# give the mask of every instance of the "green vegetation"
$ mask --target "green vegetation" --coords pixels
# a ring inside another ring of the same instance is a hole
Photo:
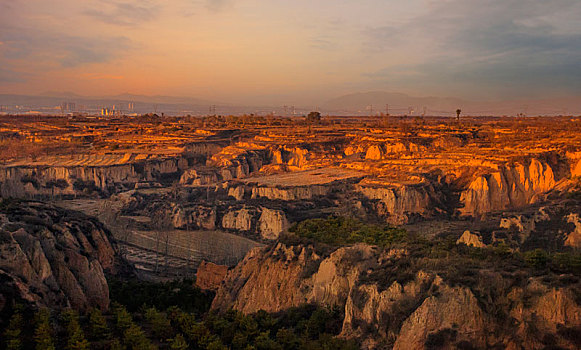
[[[135,280],[125,282],[112,278],[109,279],[110,295],[111,300],[123,305],[130,311],[134,312],[138,310],[144,305],[150,306],[160,310],[164,310],[172,306],[179,305],[184,311],[202,314],[208,310],[214,296],[209,293],[205,293],[194,286],[194,281],[189,279],[179,280],[161,283],[148,282]]]
[[[35,314],[29,309],[15,308],[8,323],[1,332],[0,348],[13,349],[62,349],[73,350],[96,349],[129,350],[167,349],[178,350],[194,349],[209,350],[230,349],[239,350],[346,349],[359,349],[355,342],[336,338],[342,327],[343,314],[339,308],[325,308],[309,305],[274,314],[270,314],[262,311],[252,315],[245,315],[240,312],[231,310],[223,314],[217,314],[209,311],[211,298],[193,285],[189,279],[166,283],[125,282],[113,281],[110,294],[115,297],[108,312],[92,309],[81,315],[72,310],[55,311],[41,310]],[[133,288],[134,304],[145,301],[152,292],[160,295],[138,306],[130,308],[118,302],[122,299],[129,299],[129,288]],[[187,297],[178,298],[180,288],[186,291]],[[171,301],[176,303],[164,308],[159,307]],[[198,299],[193,301],[187,298]]]
[[[18,350],[22,349],[22,342],[21,338],[22,334],[22,330],[24,326],[24,320],[20,310],[16,310],[12,316],[9,321],[8,327],[6,329],[3,334],[3,338],[5,339],[5,345],[7,350]]]
[[[36,326],[34,332],[35,350],[54,350],[55,348],[53,334],[53,328],[50,322],[50,314],[49,310],[45,309],[40,309],[35,316],[35,322]]]
[[[289,231],[300,238],[336,246],[347,245],[358,243],[364,243],[381,246],[387,246],[397,242],[403,242],[407,237],[407,233],[405,229],[390,227],[392,226],[382,226],[371,224],[366,224],[356,219],[341,217],[330,217],[326,219],[314,219],[306,220],[292,226]]]
[[[79,323],[78,316],[77,312],[72,310],[67,310],[60,315],[63,319],[66,331],[66,337],[67,339],[65,349],[68,350],[89,350],[89,342],[85,338],[84,333]]]

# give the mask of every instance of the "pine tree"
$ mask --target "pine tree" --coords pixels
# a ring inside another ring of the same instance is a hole
[[[133,321],[132,317],[124,306],[119,304],[115,304],[113,308],[113,315],[115,318],[116,326],[119,331],[123,332],[133,325]]]
[[[85,338],[84,333],[80,326],[78,319],[78,314],[72,310],[64,311],[62,315],[65,324],[67,337],[66,350],[89,350],[89,342]]]
[[[139,326],[133,324],[125,330],[124,335],[124,343],[129,349],[136,350],[143,350],[156,349],[151,343]]]
[[[105,318],[99,309],[93,309],[89,311],[88,319],[89,317],[89,334],[91,338],[96,339],[105,339],[109,338],[110,334],[108,326]]]
[[[120,339],[114,339],[111,343],[109,349],[112,350],[126,350],[126,347],[118,340]]]
[[[12,316],[10,320],[7,328],[4,333],[5,345],[7,350],[18,350],[22,349],[21,333],[24,325],[22,314],[17,310]]]
[[[50,315],[48,309],[41,309],[35,316],[36,322],[36,326],[34,334],[34,341],[36,345],[36,350],[55,350],[54,340],[52,333],[52,328],[50,324]]]
[[[184,337],[182,334],[177,334],[174,338],[170,340],[170,349],[173,350],[186,350],[190,347],[189,346]]]
[[[160,312],[154,307],[148,308],[145,312],[145,317],[150,324],[152,329],[153,335],[159,339],[165,339],[170,338],[173,332],[173,329],[169,320],[166,315]]]

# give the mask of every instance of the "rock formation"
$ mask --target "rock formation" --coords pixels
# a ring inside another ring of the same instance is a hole
[[[35,202],[19,202],[5,201],[0,204],[2,208],[0,216],[0,274],[13,285],[12,295],[31,304],[52,307],[72,307],[82,310],[92,307],[109,308],[109,291],[104,272],[115,273],[121,266],[107,231],[95,220],[77,212],[72,212]]]
[[[498,171],[487,175],[480,176],[470,183],[468,189],[462,192],[460,200],[465,206],[461,209],[463,214],[470,215],[479,215],[487,212],[521,207],[534,202],[538,199],[538,195],[548,191],[554,187],[556,183],[554,172],[550,165],[533,158],[528,165],[523,165],[518,163],[511,166],[503,166],[499,167]]]
[[[581,221],[578,213],[571,213],[566,218],[568,223],[572,223],[575,227],[573,231],[567,234],[564,244],[568,246],[581,249]]]
[[[390,270],[409,254],[406,250],[394,249],[384,251],[365,245],[339,248],[327,255],[317,254],[311,246],[290,246],[279,243],[275,246],[255,249],[233,269],[228,272],[212,304],[212,309],[226,311],[231,307],[248,314],[261,310],[277,312],[308,303],[331,307],[340,307],[344,312],[342,337],[361,339],[363,348],[375,349],[390,344],[396,349],[463,348],[469,345],[475,349],[513,347],[536,348],[542,343],[543,335],[549,334],[562,348],[573,349],[576,345],[570,338],[560,335],[559,329],[581,327],[581,307],[574,299],[571,288],[550,288],[534,278],[523,287],[505,285],[502,275],[487,271],[477,272],[477,278],[487,282],[474,286],[453,284],[433,272],[417,270],[410,276],[406,274],[396,277],[398,270]],[[483,300],[483,288],[498,288],[497,300]],[[511,315],[515,320],[508,327],[493,312]],[[531,326],[539,330],[537,334],[531,333]]]
[[[202,289],[207,290],[217,290],[224,279],[227,273],[228,267],[223,265],[219,265],[209,262],[203,261],[198,267],[196,275],[196,286]]]
[[[468,246],[474,246],[472,247],[483,248],[487,246],[482,242],[482,239],[480,235],[474,234],[467,230],[462,234],[462,235],[456,242],[456,244],[464,244]]]
[[[283,211],[271,209],[265,207],[261,208],[261,213],[259,221],[259,227],[260,233],[262,238],[270,240],[274,240],[278,239],[279,235],[289,227],[289,223]]]

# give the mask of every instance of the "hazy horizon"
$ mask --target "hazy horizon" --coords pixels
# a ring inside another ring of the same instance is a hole
[[[94,0],[79,2],[68,0],[17,0],[0,3],[0,93],[35,95],[50,91],[67,91],[86,96],[110,96],[126,93],[145,95],[180,96],[250,105],[316,105],[345,94],[370,91],[386,91],[418,96],[448,97],[480,101],[563,98],[581,96],[581,2],[567,0],[547,1],[501,0],[393,1],[370,0],[357,2],[324,0],[315,3],[304,1],[177,0],[170,3],[158,0]]]

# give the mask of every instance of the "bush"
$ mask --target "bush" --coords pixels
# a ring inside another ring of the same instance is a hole
[[[407,233],[405,229],[396,228],[389,226],[382,226],[370,224],[365,224],[358,220],[352,218],[338,217],[330,217],[326,219],[309,219],[292,226],[289,231],[299,237],[314,241],[332,245],[348,245],[358,243],[364,243],[381,246],[387,246],[394,243],[404,241],[407,237]]]
[[[535,268],[545,268],[549,260],[549,255],[543,250],[539,248],[531,251],[525,252],[523,257],[524,257],[525,262],[530,266],[534,267]]]

